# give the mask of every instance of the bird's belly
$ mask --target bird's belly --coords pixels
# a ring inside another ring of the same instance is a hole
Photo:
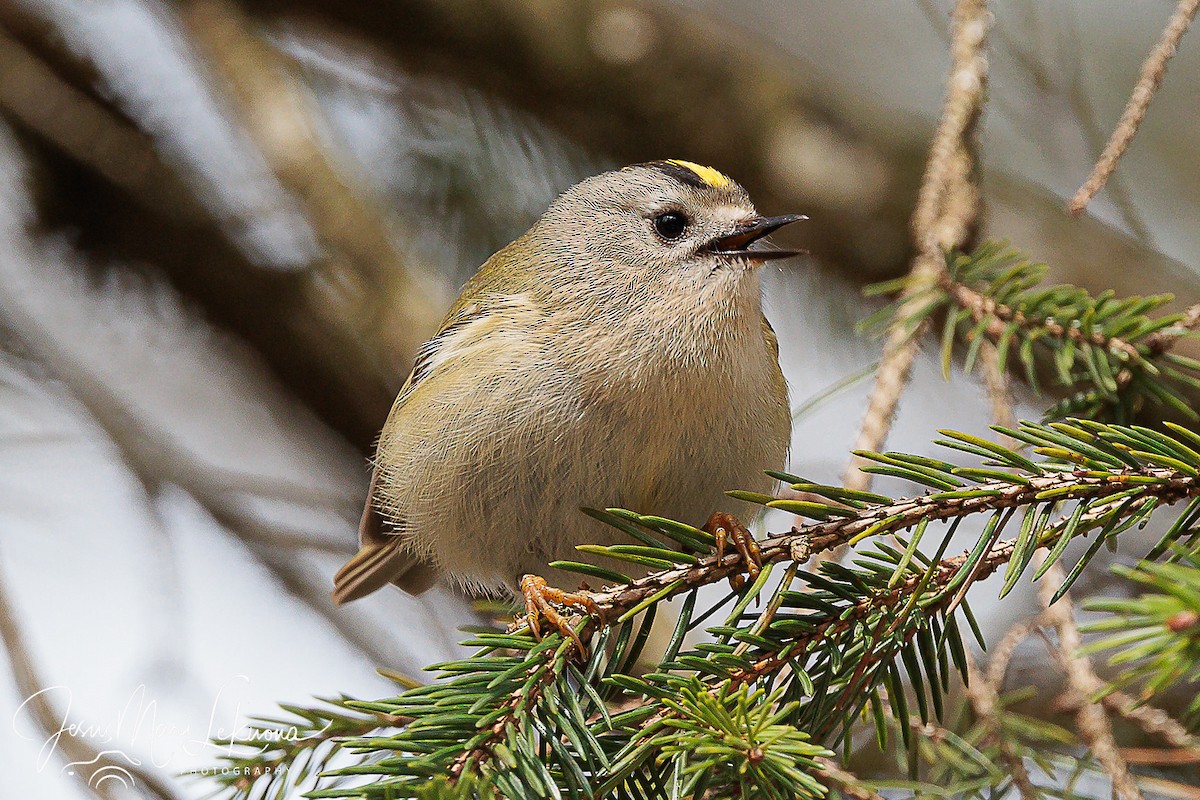
[[[628,542],[628,536],[582,513],[581,508],[621,507],[643,513],[665,516],[700,527],[715,510],[745,513],[752,509],[723,495],[728,489],[768,490],[772,481],[762,471],[783,466],[791,426],[786,406],[755,389],[735,393],[732,386],[696,392],[693,384],[676,383],[640,388],[627,385],[602,398],[582,396],[570,381],[560,381],[535,403],[514,404],[496,440],[476,441],[471,462],[458,465],[457,473],[443,488],[456,499],[427,509],[426,521],[441,531],[434,537],[414,526],[442,568],[462,582],[512,586],[523,573],[538,573],[561,585],[578,583],[578,577],[547,570],[547,564],[555,559],[594,560],[574,550],[577,545]],[[610,561],[595,561],[628,572],[627,566]],[[467,513],[444,514],[448,506]]]
[[[577,442],[580,463],[592,466],[572,481],[562,480],[556,489],[575,499],[560,506],[561,517],[542,530],[541,553],[530,553],[531,562],[521,569],[534,570],[555,558],[591,560],[574,551],[576,544],[629,542],[626,535],[577,511],[580,506],[595,508],[619,507],[674,519],[700,527],[714,510],[745,514],[753,509],[724,495],[729,490],[769,491],[773,481],[763,471],[783,467],[790,425],[786,405],[739,401],[729,397],[707,405],[690,396],[665,392],[649,398],[657,406],[648,409],[635,402],[619,409],[605,408],[588,409],[585,413],[610,415],[604,425],[586,424],[579,427],[593,434]],[[628,567],[611,561],[603,564],[621,569]],[[607,430],[606,436],[595,436],[596,430]]]

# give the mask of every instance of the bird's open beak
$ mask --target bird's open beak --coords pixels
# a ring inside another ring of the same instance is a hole
[[[730,233],[709,243],[706,247],[716,255],[731,257],[739,257],[757,261],[773,260],[791,257],[800,254],[805,251],[775,250],[752,250],[748,249],[751,244],[788,224],[808,219],[806,215],[788,214],[774,217],[756,217],[741,223]]]

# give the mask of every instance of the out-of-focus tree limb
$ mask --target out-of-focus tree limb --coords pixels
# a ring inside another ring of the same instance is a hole
[[[671,156],[712,164],[743,182],[763,209],[804,211],[816,222],[793,235],[823,261],[842,266],[860,279],[895,271],[909,250],[906,224],[922,166],[920,145],[897,144],[876,132],[871,139],[825,109],[802,62],[734,26],[663,3],[592,0],[548,4],[534,0],[409,0],[401,5],[382,3],[343,4],[334,9],[318,0],[248,0],[245,7],[267,18],[306,19],[320,30],[340,27],[415,73],[436,73],[482,90],[532,114],[588,148],[627,163]]]
[[[373,439],[403,377],[402,371],[390,371],[380,342],[365,340],[350,321],[322,312],[312,274],[265,269],[254,264],[232,244],[219,221],[209,214],[154,150],[154,143],[111,108],[68,82],[62,72],[81,74],[74,55],[41,40],[36,52],[52,54],[53,64],[30,65],[35,53],[0,31],[5,71],[0,77],[0,113],[37,145],[50,144],[36,153],[50,189],[41,219],[48,225],[65,224],[82,232],[81,244],[99,256],[151,264],[165,271],[178,288],[201,304],[210,318],[242,336],[260,352],[289,387],[334,428],[365,449]],[[10,33],[21,16],[15,7],[7,6],[0,19]],[[28,75],[37,94],[33,100],[7,81],[17,81]],[[110,175],[132,164],[140,165],[142,179]],[[42,32],[37,26],[21,26],[23,35]],[[96,141],[105,143],[102,152],[95,149]]]
[[[129,193],[145,197],[148,202],[189,215],[198,214],[199,210],[173,173],[165,168],[144,144],[143,136],[136,129],[123,124],[85,93],[63,82],[43,61],[0,27],[0,108],[47,140],[98,172],[105,179]]]
[[[186,7],[185,19],[196,42],[207,55],[209,64],[226,86],[242,126],[247,130],[279,181],[299,199],[327,254],[306,286],[314,295],[307,304],[310,312],[325,314],[350,329],[368,352],[378,350],[383,357],[381,380],[399,382],[422,342],[436,330],[448,300],[439,296],[436,283],[404,261],[396,249],[379,203],[352,175],[334,165],[313,134],[321,124],[310,98],[299,82],[288,73],[287,62],[255,34],[250,23],[235,4],[223,0],[195,0]]]

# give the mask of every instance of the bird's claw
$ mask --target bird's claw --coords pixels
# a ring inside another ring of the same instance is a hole
[[[714,536],[717,559],[722,562],[727,545],[731,543],[739,555],[746,571],[752,580],[757,579],[762,567],[762,557],[757,543],[748,529],[737,520],[733,515],[722,512],[714,512],[703,529]],[[729,576],[730,585],[736,591],[740,590],[744,584],[744,576],[738,572]]]
[[[586,657],[586,650],[580,638],[565,616],[556,609],[555,605],[577,608],[593,616],[599,616],[599,610],[594,601],[586,594],[568,592],[549,586],[545,580],[539,576],[530,574],[522,577],[520,586],[525,605],[526,621],[535,638],[541,639],[540,620],[545,619],[562,635],[571,639],[581,657]]]

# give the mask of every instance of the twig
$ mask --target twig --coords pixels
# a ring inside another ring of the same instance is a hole
[[[1062,500],[1105,497],[1129,489],[1131,476],[1151,476],[1162,483],[1143,485],[1142,492],[1170,500],[1200,494],[1200,478],[1184,477],[1166,469],[1145,468],[1120,474],[1102,476],[1068,473],[1031,477],[1028,484],[988,481],[978,485],[997,493],[943,501],[931,495],[901,500],[890,504],[862,510],[852,516],[803,526],[760,542],[763,564],[787,560],[798,560],[836,548],[869,529],[880,535],[909,529],[924,519],[939,520],[1029,505],[1042,493],[1054,489],[1056,497]],[[629,583],[598,590],[581,590],[597,604],[603,618],[611,619],[632,608],[643,600],[674,585],[664,598],[684,593],[698,586],[719,582],[743,568],[741,557],[734,552],[719,560],[713,555],[699,559],[693,564],[652,572]],[[1098,517],[1110,509],[1104,508],[1083,516],[1080,531],[1098,525]],[[1013,543],[1000,543],[982,564]]]
[[[1187,785],[1163,778],[1148,776],[1141,776],[1140,781],[1147,790],[1159,795],[1177,800],[1200,800],[1200,787],[1193,785]]]
[[[252,209],[239,210],[232,219],[212,202],[191,169],[158,156],[160,124],[141,112],[137,117],[148,129],[140,132],[112,107],[96,101],[94,87],[102,85],[117,93],[111,105],[141,109],[144,99],[101,52],[41,17],[30,4],[0,2],[0,28],[30,44],[27,53],[39,62],[32,66],[4,40],[0,47],[0,114],[19,120],[35,140],[51,145],[39,162],[48,183],[65,203],[63,224],[93,232],[92,243],[117,261],[155,264],[181,292],[203,307],[204,315],[248,341],[293,392],[331,426],[365,451],[370,445],[395,396],[403,372],[386,366],[404,355],[386,352],[387,340],[363,339],[360,308],[345,309],[356,319],[342,319],[327,299],[326,279],[319,270],[283,270],[266,268],[246,250],[240,232]],[[76,198],[69,189],[78,165],[96,185]],[[106,209],[103,222],[93,211],[98,204]]]
[[[904,292],[885,346],[861,429],[854,450],[881,450],[892,425],[899,399],[909,382],[921,332],[909,330],[903,322],[914,315],[918,295],[945,270],[943,253],[963,245],[979,212],[979,196],[972,180],[976,162],[972,139],[984,97],[988,65],[983,52],[990,21],[986,0],[958,0],[954,12],[954,32],[952,42],[952,66],[942,115],[935,135],[911,224],[918,252],[910,272],[912,279]],[[847,488],[863,490],[871,486],[871,474],[861,472],[862,458],[853,458],[842,480]]]
[[[1142,794],[1117,746],[1110,721],[1102,705],[1092,702],[1088,699],[1106,684],[1096,675],[1089,659],[1078,652],[1083,641],[1074,618],[1074,607],[1069,594],[1065,594],[1056,602],[1052,602],[1056,587],[1061,585],[1066,577],[1056,563],[1047,572],[1044,580],[1039,586],[1039,595],[1046,606],[1048,618],[1057,631],[1059,651],[1071,691],[1077,698],[1076,720],[1080,737],[1088,747],[1092,755],[1112,780],[1114,794],[1123,800],[1141,800]]]
[[[1194,304],[1186,309],[1183,313],[1182,319],[1170,328],[1153,333],[1143,338],[1142,343],[1149,348],[1151,355],[1157,355],[1169,351],[1184,336],[1200,327],[1200,304]]]
[[[1200,748],[1196,747],[1184,748],[1146,748],[1121,748],[1120,753],[1127,763],[1160,766],[1174,766],[1200,764]]]
[[[1200,746],[1200,739],[1190,733],[1187,728],[1162,709],[1138,701],[1124,692],[1116,691],[1105,695],[1102,700],[1103,705],[1112,713],[1116,714],[1136,725],[1144,732],[1160,739],[1172,748],[1181,749],[1194,749]]]
[[[392,364],[379,367],[397,373],[410,363],[420,344],[437,326],[446,304],[435,293],[433,281],[407,264],[394,246],[383,214],[365,189],[335,164],[311,134],[321,126],[305,93],[278,56],[251,31],[249,22],[235,6],[222,0],[194,0],[185,16],[196,39],[211,57],[211,63],[227,85],[241,120],[283,185],[301,200],[315,229],[332,258],[322,266],[323,279],[308,285],[323,301],[312,308],[355,323],[364,341],[387,341]]]
[[[988,340],[981,344],[979,354],[985,385],[991,404],[991,418],[994,425],[1010,429],[1016,429],[1018,425],[1009,381],[1007,377],[1000,369],[999,354],[994,341]],[[1001,442],[1008,447],[1021,444],[1006,436]]]
[[[1059,48],[1070,53],[1070,80],[1065,94],[1090,153],[1101,152],[1104,146],[1104,133],[1100,127],[1095,108],[1084,81],[1085,70],[1080,39],[1079,6],[1072,4],[1068,6],[1071,21],[1063,27],[1071,42]],[[1133,236],[1149,247],[1154,247],[1152,237],[1131,195],[1127,181],[1114,174],[1106,184],[1110,196]],[[1037,57],[1031,53],[1028,57],[1034,62]]]
[[[568,640],[557,648],[544,650],[541,659],[533,664],[526,674],[528,678],[522,686],[510,694],[500,715],[489,727],[484,738],[458,755],[448,771],[453,781],[461,778],[466,771],[493,754],[495,746],[504,741],[509,726],[523,711],[537,705],[546,686],[556,678],[555,662],[565,659],[574,644]]]
[[[1021,756],[1014,751],[997,717],[996,708],[999,702],[998,685],[991,680],[991,675],[985,676],[980,670],[973,656],[967,653],[968,680],[964,691],[978,720],[985,725],[997,743],[1002,758],[1011,772],[1013,783],[1023,800],[1039,800],[1041,794],[1032,780]]]
[[[1145,734],[1159,739],[1171,749],[1190,750],[1200,747],[1200,738],[1191,734],[1185,726],[1164,710],[1136,699],[1121,691],[1113,691],[1105,694],[1100,701],[1110,714],[1116,715],[1141,729]],[[1089,698],[1073,695],[1059,699],[1064,709],[1077,711],[1081,704],[1090,702]],[[1047,642],[1053,653],[1059,657],[1059,651]]]
[[[816,757],[816,762],[820,770],[820,776],[823,781],[839,788],[844,795],[852,800],[884,800],[884,798],[867,785],[858,777],[838,764],[836,760],[825,757]]]
[[[63,729],[62,715],[53,708],[46,693],[47,685],[39,678],[29,655],[29,651],[7,596],[3,581],[0,579],[0,641],[4,645],[18,692],[25,697],[23,708],[27,709],[48,740],[53,737],[62,754],[74,767],[72,773],[86,790],[105,800],[113,800],[117,795],[112,791],[118,784],[125,785],[132,781],[139,791],[162,800],[179,800],[179,796],[157,778],[128,760],[119,761],[89,745],[85,738],[76,736]],[[103,773],[113,776],[125,776],[123,782],[120,778],[92,780]]]
[[[1002,691],[1009,663],[1016,648],[1027,638],[1037,624],[1035,619],[1027,619],[1013,625],[999,641],[990,648],[990,655],[985,679],[991,684],[993,690],[998,694]]]
[[[1130,361],[1141,362],[1144,356],[1138,347],[1120,338],[1103,336],[1100,332],[1085,333],[1080,329],[1052,319],[1029,317],[1020,311],[998,302],[972,288],[945,275],[941,279],[942,285],[954,303],[970,312],[975,322],[987,321],[987,326],[983,331],[994,343],[1002,336],[1008,323],[1012,322],[1022,327],[1037,327],[1045,330],[1049,335],[1095,346],[1110,351],[1123,353]]]
[[[1191,334],[1200,326],[1200,304],[1193,305],[1184,311],[1181,319],[1170,327],[1147,335],[1136,344],[1119,337],[1107,337],[1097,331],[1086,333],[1080,328],[1046,317],[1032,317],[1017,309],[999,302],[962,282],[956,281],[944,272],[938,279],[953,304],[970,312],[972,321],[986,324],[980,333],[989,340],[981,351],[981,360],[996,354],[995,345],[1004,337],[1008,324],[1012,323],[1024,328],[1034,328],[1050,336],[1096,347],[1108,352],[1121,354],[1123,365],[1114,377],[1118,387],[1126,387],[1134,376],[1132,367],[1142,365],[1172,350],[1182,338]],[[1017,346],[1015,341],[1009,346]]]
[[[1141,74],[1124,111],[1111,137],[1088,178],[1068,204],[1068,212],[1077,215],[1083,212],[1092,198],[1102,189],[1135,136],[1159,87],[1164,79],[1168,63],[1177,50],[1179,43],[1200,7],[1200,0],[1180,0],[1164,31],[1142,66]]]
[[[1042,796],[1029,774],[1022,757],[1014,751],[997,717],[996,709],[1011,657],[1017,646],[1027,637],[1033,626],[1032,621],[1026,620],[1012,626],[993,651],[986,675],[981,673],[973,656],[967,652],[968,682],[964,690],[975,714],[988,728],[997,742],[1002,757],[1012,774],[1013,783],[1023,800],[1036,800]],[[1012,429],[1016,427],[1016,420],[1007,376],[999,368],[998,352],[992,341],[981,344],[980,358],[991,406],[992,422],[997,425]]]
[[[881,637],[882,646],[870,647],[846,689],[847,696],[872,667],[887,660],[922,627],[909,612],[921,593],[920,617],[951,613],[962,593],[951,591],[969,562],[973,565],[965,584],[986,579],[1013,558],[1018,544],[1017,538],[996,544],[982,556],[968,552],[932,564],[928,570],[909,575],[896,586],[864,594],[844,608],[835,608],[795,637],[763,646],[752,663],[711,679],[738,688],[805,661],[813,644],[832,641],[874,617],[875,632],[867,638]],[[810,525],[800,531],[766,540],[760,552],[765,563],[808,556],[809,550],[827,550],[870,528],[882,534],[928,520],[999,508],[1012,508],[1053,495],[1057,501],[1078,497],[1104,498],[1124,488],[1131,473],[1152,473],[1163,485],[1140,484],[1142,491],[1171,500],[1200,493],[1200,476],[1182,478],[1167,470],[1143,469],[1122,475],[1090,476],[1084,473],[1032,477],[1025,485],[992,484],[991,488],[1005,496],[988,495],[988,508],[981,507],[979,495],[943,500],[928,496],[858,512],[854,517]],[[705,584],[719,581],[743,567],[739,555],[731,554],[722,559],[712,555],[687,566],[658,571],[632,582],[600,590],[579,590],[596,604],[599,620],[611,619],[652,595],[659,601]],[[547,675],[530,675],[528,692],[515,694],[492,725],[509,725],[523,703],[535,702]],[[456,776],[488,754],[501,729],[495,727],[485,738],[486,746],[473,746],[455,759]],[[1112,507],[1102,503],[1072,519],[1075,532],[1089,531],[1111,517]],[[661,710],[639,723],[641,739],[653,735],[675,711]],[[1059,526],[1031,546],[1040,549],[1052,546],[1066,532]],[[572,646],[564,639],[554,650],[555,658]],[[585,626],[584,637],[598,621],[594,616]],[[1051,490],[1056,484],[1063,493]]]
[[[864,596],[847,608],[837,610],[822,622],[784,644],[780,650],[762,653],[757,661],[747,667],[730,671],[724,679],[733,688],[754,682],[804,660],[808,654],[806,648],[843,633],[885,609],[896,610],[922,586],[925,597],[935,598],[921,607],[925,616],[940,612],[945,613],[955,602],[957,595],[952,596],[945,590],[970,558],[970,553],[965,552],[957,556],[941,560],[930,567],[931,574],[912,575],[893,589]],[[981,582],[1009,562],[1015,552],[1016,540],[1008,540],[997,545],[977,562],[972,580]],[[894,656],[894,648],[869,648],[859,673]],[[660,712],[641,724],[642,736],[652,735],[655,723],[673,712]],[[904,632],[905,642],[915,635],[920,625],[910,625]],[[1051,546],[1055,537],[1041,543],[1039,549]],[[1093,522],[1081,522],[1087,526]]]

